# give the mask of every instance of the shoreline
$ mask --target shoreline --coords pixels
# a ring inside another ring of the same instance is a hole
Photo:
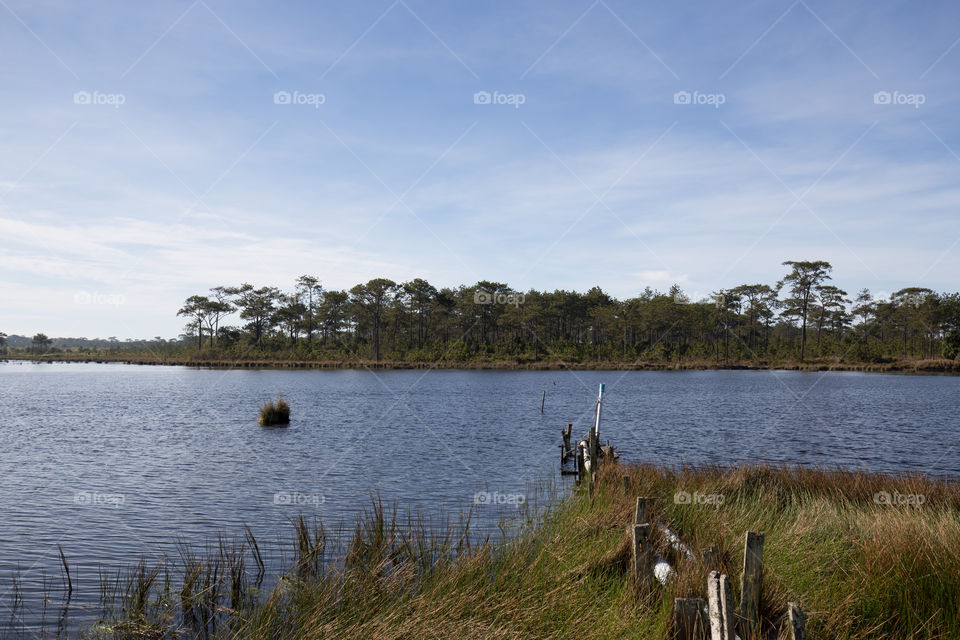
[[[198,358],[177,356],[165,357],[113,354],[65,354],[40,355],[22,354],[8,354],[0,357],[0,361],[118,364],[161,366],[181,366],[222,369],[312,369],[355,370],[373,369],[384,370],[436,369],[440,370],[587,371],[698,371],[721,370],[842,371],[872,373],[926,374],[945,374],[960,375],[960,361],[941,359],[897,360],[889,362],[789,361],[734,362],[720,363],[704,360],[672,362],[657,361],[635,362],[571,362],[552,360],[525,362],[515,360],[426,362],[422,361],[396,361],[261,359]]]

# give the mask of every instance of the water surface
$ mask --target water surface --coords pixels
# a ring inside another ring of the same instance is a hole
[[[960,475],[957,417],[960,378],[828,372],[715,371],[672,372],[216,370],[110,364],[39,364],[0,362],[0,473],[4,491],[0,506],[0,628],[10,617],[9,575],[21,574],[26,605],[13,621],[25,630],[38,625],[42,580],[59,586],[58,543],[76,568],[72,625],[94,619],[99,567],[113,571],[143,556],[175,555],[177,538],[203,545],[220,532],[238,536],[249,523],[269,554],[291,537],[290,519],[298,514],[319,515],[326,523],[350,522],[375,493],[406,508],[454,515],[472,509],[477,530],[498,533],[519,510],[512,504],[532,497],[531,486],[558,475],[560,428],[573,421],[575,435],[586,433],[599,383],[607,387],[600,438],[614,442],[624,459],[663,463],[767,461],[835,465],[887,471],[918,470],[940,475]],[[281,393],[292,407],[292,424],[286,428],[263,429],[255,424],[259,405]],[[500,500],[505,505],[476,504],[478,494]],[[544,414],[540,413],[541,391],[547,392]],[[285,561],[273,554],[270,559],[276,569]]]

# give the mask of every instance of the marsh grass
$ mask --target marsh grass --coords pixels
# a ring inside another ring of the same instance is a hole
[[[287,402],[282,399],[282,397],[278,397],[277,401],[271,401],[264,404],[261,408],[258,423],[262,426],[270,426],[287,425],[290,421],[290,408]]]
[[[402,515],[375,499],[345,541],[335,540],[319,523],[298,519],[293,524],[291,569],[270,589],[262,592],[252,574],[264,572],[253,535],[202,555],[182,549],[177,571],[160,571],[139,565],[119,581],[122,605],[97,637],[310,638],[669,638],[674,597],[704,597],[708,567],[696,552],[691,558],[675,550],[660,530],[654,533],[655,550],[675,567],[675,578],[643,600],[629,580],[630,540],[627,531],[637,494],[651,497],[650,518],[666,524],[694,551],[716,545],[722,569],[730,575],[737,600],[745,531],[765,532],[764,571],[761,610],[764,638],[784,638],[786,602],[799,601],[807,612],[809,637],[845,640],[943,640],[960,638],[960,494],[956,483],[915,475],[886,475],[818,469],[767,467],[662,467],[632,464],[603,470],[593,500],[578,488],[535,522],[496,542],[471,536],[469,520],[432,522],[419,514]],[[677,504],[676,492],[724,495],[722,505]],[[923,495],[921,506],[878,503],[876,495]],[[179,597],[160,575],[182,575]],[[627,475],[632,489],[626,490],[621,476]]]

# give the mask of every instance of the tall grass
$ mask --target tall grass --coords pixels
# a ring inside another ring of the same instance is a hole
[[[290,421],[290,408],[287,402],[281,398],[265,403],[261,408],[258,422],[262,426],[268,426],[287,425]]]
[[[676,570],[672,580],[641,600],[629,578],[631,540],[627,532],[637,494],[651,497],[650,518],[668,526],[694,551],[713,546],[738,595],[745,530],[766,533],[761,614],[765,638],[783,634],[787,601],[799,601],[807,613],[809,637],[845,640],[943,640],[960,638],[960,492],[953,482],[914,475],[897,476],[817,469],[766,467],[685,467],[676,469],[644,465],[610,466],[602,471],[593,499],[578,488],[531,527],[497,543],[471,539],[469,521],[432,523],[419,515],[402,516],[376,499],[360,518],[338,561],[331,559],[335,543],[319,523],[294,522],[292,568],[266,593],[252,579],[255,570],[262,578],[262,561],[252,536],[203,556],[181,551],[183,586],[178,593],[167,585],[166,572],[137,565],[120,584],[121,601],[114,618],[99,627],[101,636],[114,638],[196,636],[210,638],[668,638],[670,633],[674,597],[704,597],[709,564],[696,552],[690,558],[674,549],[659,529],[653,536],[656,549]],[[678,491],[723,496],[722,504],[678,504],[674,498]],[[887,504],[876,495],[923,496],[922,505]]]

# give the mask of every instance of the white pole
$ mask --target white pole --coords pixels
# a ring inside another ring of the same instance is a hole
[[[601,411],[602,401],[604,389],[604,384],[600,384],[598,399],[597,398],[596,420],[594,430],[594,432],[598,442],[599,442],[599,427],[601,416]]]

